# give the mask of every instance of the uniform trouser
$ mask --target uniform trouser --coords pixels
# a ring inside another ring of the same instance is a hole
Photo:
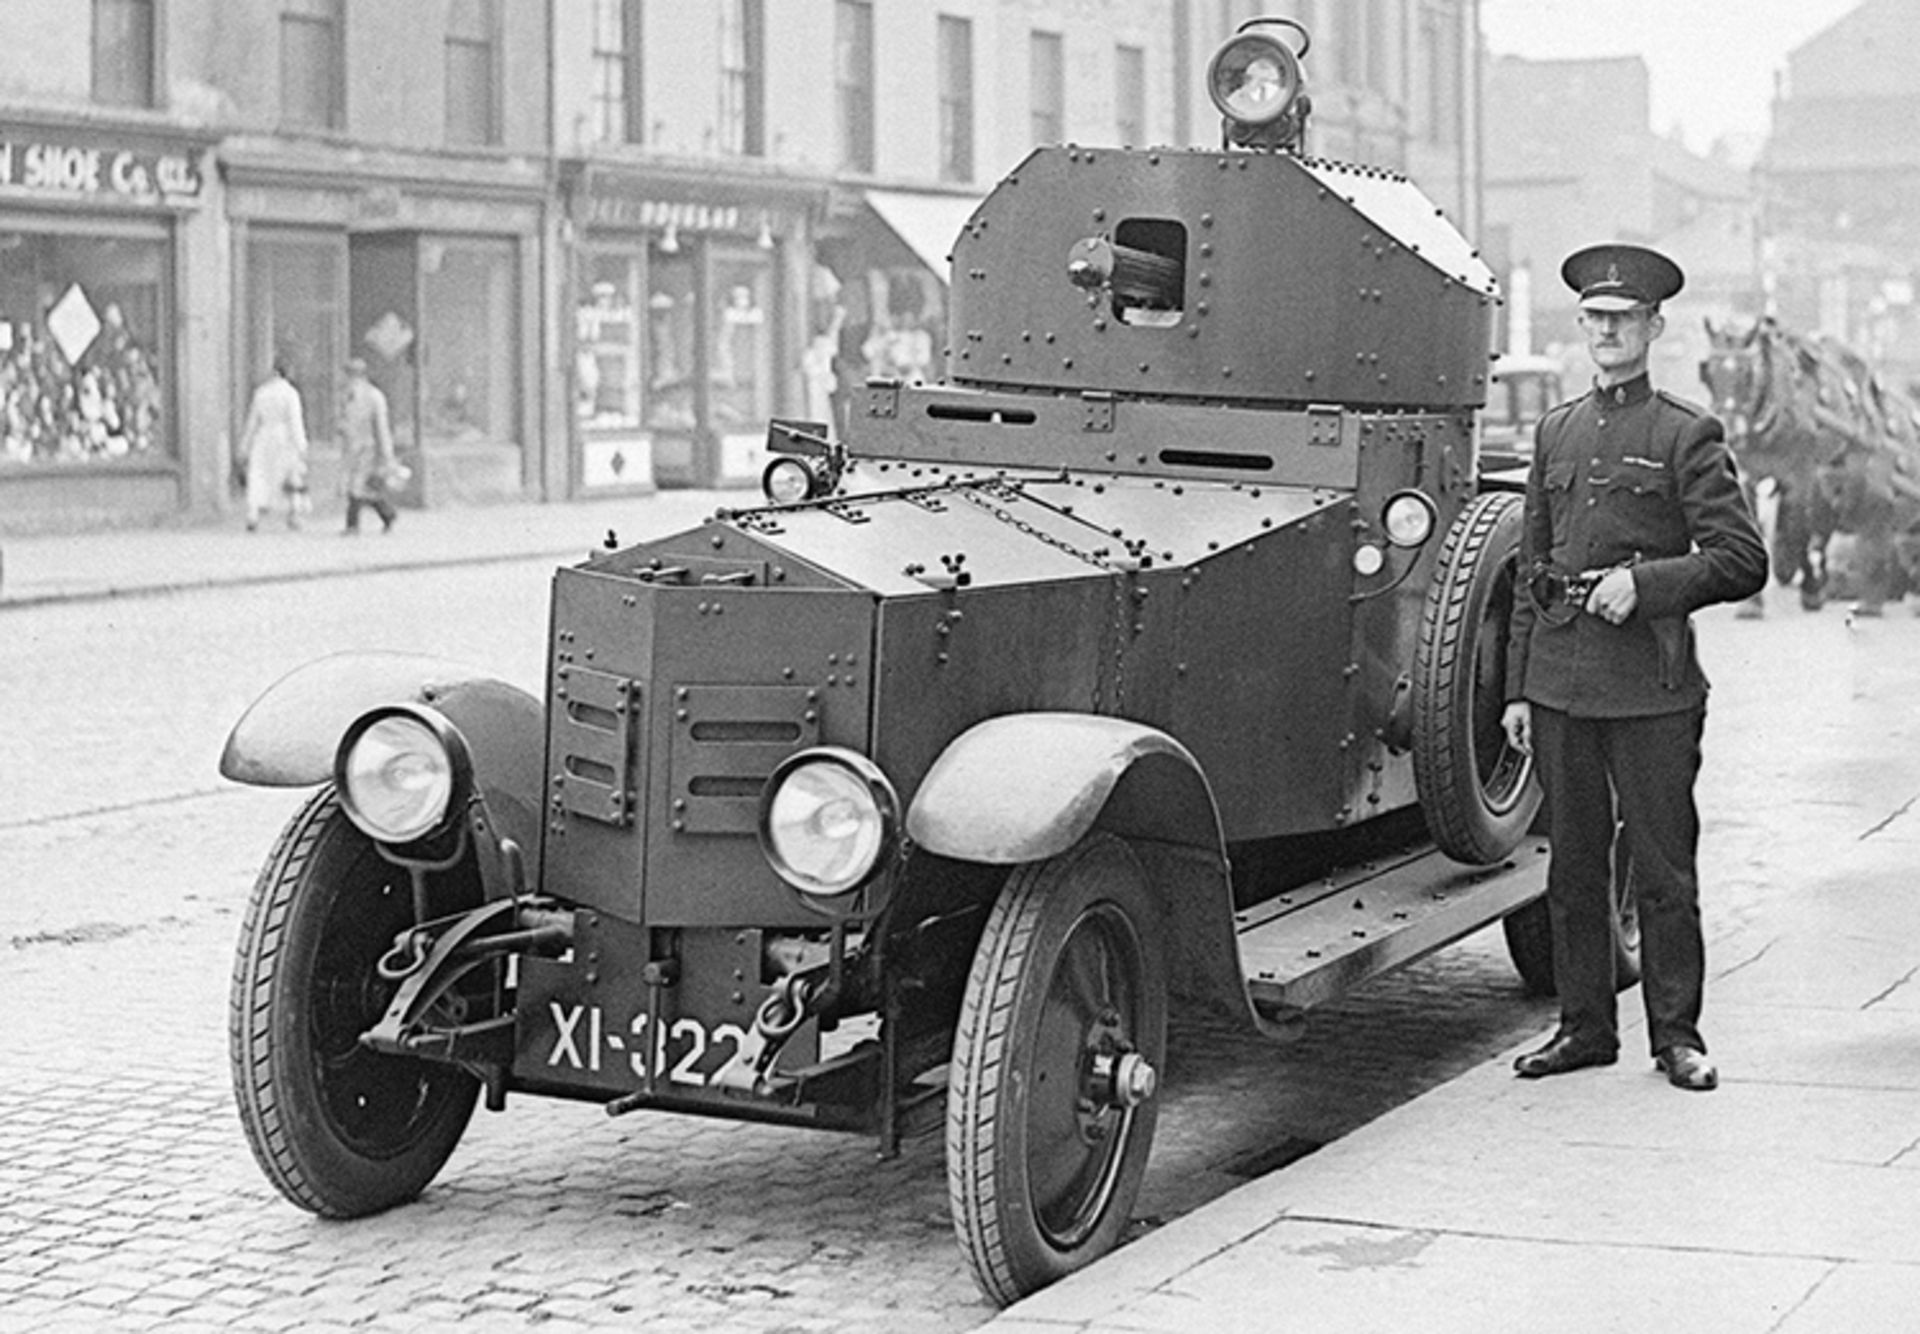
[[[1704,707],[1645,718],[1578,718],[1536,704],[1532,709],[1534,742],[1547,799],[1552,851],[1547,883],[1562,1031],[1579,1042],[1614,1048],[1618,1045],[1613,917],[1612,872],[1616,827],[1624,825],[1624,849],[1630,858],[1641,934],[1642,987],[1652,1053],[1674,1044],[1706,1050],[1698,1030],[1705,972],[1696,865],[1699,823],[1692,789],[1700,766]]]

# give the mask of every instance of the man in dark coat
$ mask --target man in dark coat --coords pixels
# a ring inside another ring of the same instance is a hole
[[[1667,257],[1641,247],[1613,244],[1590,247],[1567,258],[1561,275],[1580,298],[1581,322],[1598,372],[1592,392],[1552,410],[1540,423],[1528,485],[1520,569],[1528,589],[1516,602],[1508,655],[1506,731],[1516,747],[1535,753],[1545,789],[1552,847],[1547,894],[1562,1020],[1551,1043],[1516,1060],[1519,1075],[1534,1078],[1615,1062],[1618,1046],[1611,862],[1618,828],[1631,861],[1641,933],[1643,991],[1653,1058],[1674,1085],[1696,1091],[1714,1088],[1718,1077],[1698,1028],[1705,970],[1696,867],[1699,824],[1694,795],[1708,686],[1695,654],[1690,612],[1713,603],[1741,600],[1762,589],[1768,568],[1765,546],[1740,489],[1720,421],[1693,405],[1651,388],[1646,374],[1650,345],[1665,329],[1659,305],[1681,289],[1683,274]]]

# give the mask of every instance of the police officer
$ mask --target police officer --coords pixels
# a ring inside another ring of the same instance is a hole
[[[1515,1061],[1517,1074],[1534,1079],[1618,1060],[1612,867],[1617,826],[1631,862],[1641,934],[1643,992],[1653,1059],[1672,1084],[1690,1090],[1713,1089],[1718,1077],[1698,1028],[1705,968],[1695,865],[1699,826],[1693,791],[1700,762],[1707,684],[1696,657],[1689,613],[1710,604],[1743,599],[1763,588],[1766,549],[1741,491],[1718,419],[1649,385],[1648,350],[1665,329],[1660,305],[1684,284],[1679,266],[1654,250],[1606,243],[1578,251],[1564,262],[1561,276],[1579,296],[1580,319],[1597,373],[1591,393],[1553,409],[1539,424],[1527,492],[1520,568],[1527,584],[1513,614],[1503,726],[1515,747],[1535,754],[1545,790],[1552,846],[1547,897],[1562,1018],[1552,1041]]]

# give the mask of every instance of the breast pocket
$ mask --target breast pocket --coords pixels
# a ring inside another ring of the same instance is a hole
[[[1543,480],[1547,510],[1551,520],[1552,546],[1556,552],[1567,543],[1571,526],[1573,505],[1572,496],[1576,470],[1572,463],[1547,465]]]
[[[1626,546],[1649,553],[1664,552],[1678,540],[1684,545],[1685,525],[1677,503],[1674,479],[1669,469],[1624,461],[1615,467],[1603,487],[1595,479],[1605,513]]]

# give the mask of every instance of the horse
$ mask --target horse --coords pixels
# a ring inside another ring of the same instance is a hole
[[[1819,482],[1820,460],[1831,458],[1843,444],[1805,409],[1806,402],[1817,399],[1819,360],[1768,317],[1743,330],[1717,327],[1710,318],[1705,322],[1711,349],[1699,368],[1713,411],[1723,421],[1749,503],[1759,510],[1757,487],[1769,483],[1775,499],[1771,564],[1776,582],[1785,588],[1799,578],[1801,606],[1813,611],[1823,605],[1827,578],[1826,551],[1836,526],[1836,514]]]

